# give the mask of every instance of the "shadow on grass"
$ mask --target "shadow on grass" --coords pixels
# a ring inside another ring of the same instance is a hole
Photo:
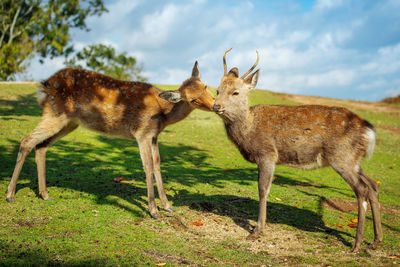
[[[59,141],[54,145],[59,149],[60,153],[53,153],[51,148],[47,154],[47,186],[52,187],[65,188],[87,193],[95,196],[98,204],[104,204],[116,206],[124,209],[139,217],[143,217],[147,212],[147,192],[145,184],[145,177],[136,142],[128,140],[99,135],[95,138],[102,143],[101,147],[83,142]],[[225,186],[227,181],[241,185],[248,185],[255,182],[257,175],[257,168],[237,169],[221,169],[207,163],[208,153],[192,146],[183,145],[173,146],[161,143],[159,144],[162,161],[161,165],[164,182],[174,182],[190,187],[200,184],[206,184],[221,188]],[[258,201],[229,195],[223,195],[205,196],[200,194],[179,190],[173,197],[169,196],[176,206],[189,206],[196,209],[196,203],[210,203],[215,206],[218,214],[230,217],[239,225],[250,231],[249,219],[257,220],[258,210]],[[299,229],[311,232],[324,232],[335,236],[340,240],[340,233],[325,226],[321,215],[309,210],[299,209],[285,204],[269,203],[268,214],[268,222],[290,225]],[[1,116],[20,116],[25,115],[40,116],[41,112],[35,101],[34,93],[26,96],[22,96],[17,100],[0,100],[0,112]],[[19,145],[15,140],[7,140],[13,146],[13,150],[0,148],[0,174],[3,180],[9,180],[13,170]],[[17,191],[28,186],[33,192],[38,192],[36,165],[34,161],[34,151],[28,157],[21,172],[20,179],[30,178],[30,182],[23,184],[17,183]],[[284,175],[277,175],[278,179],[274,183],[280,186],[314,186],[306,182],[299,182]],[[130,173],[127,177],[128,183],[117,183],[113,181],[115,177],[124,176],[120,173]],[[108,196],[114,196],[125,201],[130,204],[126,204]],[[238,200],[230,201],[233,197]],[[131,208],[132,204],[138,208]]]
[[[69,142],[61,140],[55,144],[62,155],[49,151],[47,157],[47,185],[71,189],[96,196],[97,203],[117,206],[131,212],[136,216],[143,217],[147,212],[147,193],[145,185],[145,177],[137,147],[136,142],[127,140],[98,135],[97,139],[103,143],[101,147],[82,142]],[[165,182],[175,182],[190,187],[199,184],[207,184],[221,188],[225,186],[226,181],[247,185],[253,182],[257,176],[257,168],[226,170],[217,168],[206,162],[207,152],[188,145],[172,146],[160,143],[160,152],[162,159],[162,173]],[[251,227],[247,219],[257,220],[258,212],[258,201],[227,195],[206,196],[189,192],[180,189],[173,197],[169,196],[176,206],[190,206],[196,209],[202,209],[201,203],[209,203],[216,208],[217,214],[231,217],[238,225],[250,231]],[[268,222],[290,225],[299,229],[311,232],[323,232],[335,236],[346,245],[351,245],[339,236],[344,233],[326,227],[321,215],[309,210],[299,209],[288,205],[276,203],[268,203]],[[36,165],[34,161],[34,150],[25,162],[20,178],[31,177],[30,182],[23,184],[17,183],[17,191],[24,187],[28,187],[35,192],[38,192]],[[2,150],[0,156],[6,160],[1,163],[0,173],[1,177],[11,177],[19,144],[12,140],[8,140],[15,145],[12,153]],[[281,186],[292,185],[313,186],[306,182],[300,182],[278,174],[277,184]],[[134,181],[127,183],[114,183],[113,178],[121,176],[121,172],[129,172],[128,181]],[[115,196],[139,208],[135,209],[108,196]],[[118,153],[117,149],[127,147],[125,151]],[[189,168],[181,166],[189,164],[196,166]],[[198,202],[200,206],[196,208]]]
[[[55,252],[49,252],[49,248],[44,244],[40,248],[37,244],[27,243],[22,247],[21,245],[14,245],[14,241],[8,242],[0,239],[0,260],[0,266],[104,266],[106,265],[115,266],[119,265],[121,261],[119,258],[103,257],[90,258],[82,259],[70,258],[66,260],[61,259]],[[128,259],[129,265],[135,266],[139,263],[133,258]],[[54,251],[54,248],[50,249]]]
[[[232,195],[217,195],[207,196],[203,194],[190,193],[186,190],[180,190],[173,198],[175,206],[188,206],[192,209],[204,212],[211,212],[217,215],[231,217],[234,222],[239,226],[251,233],[255,226],[251,225],[250,220],[257,221],[258,213],[259,201],[249,198],[240,197]],[[350,234],[327,227],[322,219],[322,215],[312,211],[295,207],[281,203],[276,203],[268,202],[267,209],[267,224],[283,224],[291,226],[303,231],[312,232],[322,232],[334,236],[345,245],[350,247],[352,244],[344,239],[342,235],[351,236]]]
[[[12,116],[16,119],[20,119],[14,116],[42,116],[42,111],[38,105],[36,99],[36,95],[33,93],[26,95],[19,95],[16,100],[0,99],[0,116]]]

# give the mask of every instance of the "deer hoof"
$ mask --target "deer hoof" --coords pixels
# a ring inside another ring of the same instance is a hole
[[[6,200],[7,202],[12,203],[16,202],[15,198],[13,197],[7,197]]]
[[[168,212],[172,212],[171,213],[175,212],[175,210],[171,208],[166,208],[168,209],[164,209]]]
[[[353,246],[351,250],[349,251],[352,253],[358,253],[360,251],[360,247],[356,246]]]
[[[372,243],[369,247],[370,249],[375,250],[376,250],[380,242],[381,241],[378,240],[374,241],[374,243]]]

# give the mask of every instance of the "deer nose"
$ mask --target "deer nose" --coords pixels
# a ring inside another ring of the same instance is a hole
[[[221,107],[220,105],[215,105],[214,103],[212,110],[216,112],[218,112]]]

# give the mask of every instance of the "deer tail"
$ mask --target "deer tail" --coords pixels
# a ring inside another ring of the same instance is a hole
[[[367,121],[365,121],[366,131],[363,136],[367,139],[368,143],[367,149],[365,155],[367,159],[370,159],[374,151],[376,141],[376,137],[373,125]]]

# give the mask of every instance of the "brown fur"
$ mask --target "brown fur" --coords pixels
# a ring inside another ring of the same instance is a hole
[[[15,190],[18,177],[25,159],[32,148],[36,147],[36,161],[38,170],[39,186],[39,192],[44,199],[50,199],[46,189],[45,166],[45,158],[47,149],[56,141],[74,130],[80,125],[92,130],[110,135],[137,140],[146,177],[150,213],[153,217],[157,217],[158,213],[155,201],[153,183],[153,174],[155,177],[161,202],[164,208],[172,211],[164,191],[160,168],[160,159],[157,140],[159,133],[168,125],[180,121],[186,117],[196,108],[210,111],[213,104],[213,96],[207,89],[206,85],[200,81],[196,62],[192,72],[192,77],[185,81],[181,87],[175,91],[165,92],[150,84],[144,83],[118,80],[95,72],[74,68],[67,68],[59,71],[42,83],[41,87],[38,92],[38,101],[43,109],[42,119],[35,129],[22,140],[14,172],[8,189],[7,198],[9,202],[15,201]],[[171,94],[179,97],[172,102],[166,96]]]
[[[353,189],[358,199],[359,207],[358,223],[356,239],[352,251],[358,251],[362,244],[367,198],[370,202],[374,219],[375,241],[371,247],[375,248],[382,239],[382,234],[380,218],[380,207],[378,199],[378,185],[363,173],[360,166],[363,157],[372,152],[375,141],[373,126],[367,121],[345,108],[316,105],[292,106],[277,106],[259,105],[252,107],[248,106],[247,94],[250,89],[254,88],[257,82],[259,70],[252,74],[246,79],[238,78],[238,70],[235,68],[222,78],[213,109],[220,115],[224,122],[228,137],[238,148],[243,156],[249,161],[257,164],[259,171],[259,187],[260,203],[258,223],[254,233],[250,236],[256,238],[263,232],[266,218],[266,200],[269,192],[275,165],[285,165],[305,169],[312,169],[330,165],[340,174]]]

